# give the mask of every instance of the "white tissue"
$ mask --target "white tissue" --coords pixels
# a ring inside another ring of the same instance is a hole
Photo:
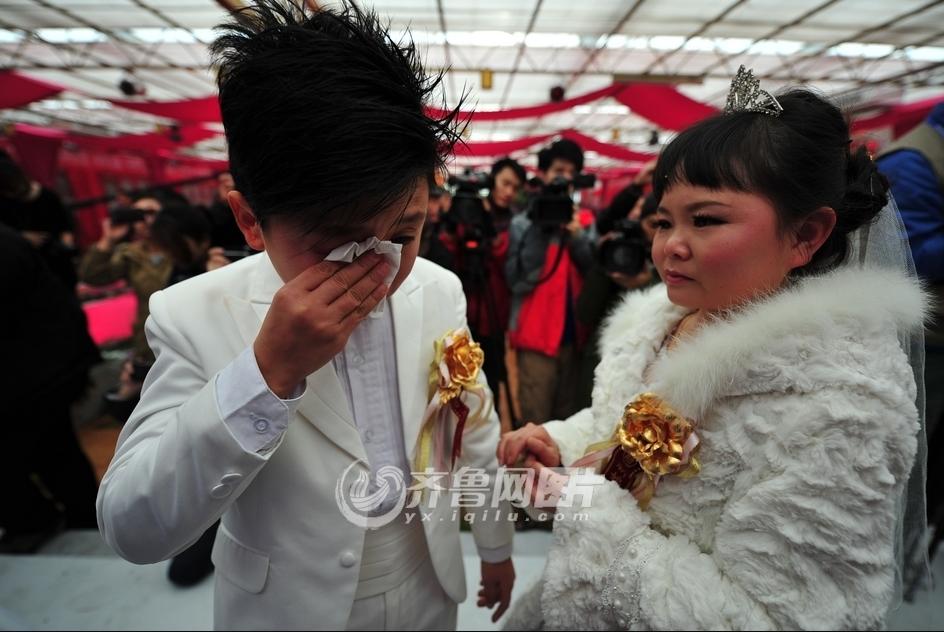
[[[393,281],[399,269],[401,258],[402,245],[388,241],[382,241],[374,237],[361,242],[351,242],[335,249],[325,257],[326,261],[352,262],[365,253],[373,250],[385,257],[389,265],[389,271],[384,281],[389,285]],[[370,318],[376,318],[383,314],[386,302],[386,296],[370,313]]]

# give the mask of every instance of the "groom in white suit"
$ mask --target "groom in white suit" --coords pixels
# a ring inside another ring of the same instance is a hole
[[[305,16],[302,8],[266,0],[240,13],[212,48],[219,67],[220,101],[236,189],[228,199],[248,244],[262,253],[154,294],[146,330],[157,359],[145,382],[140,403],[123,431],[98,496],[99,525],[108,544],[135,563],[153,563],[175,556],[221,519],[212,558],[216,566],[215,627],[225,629],[455,629],[457,604],[466,594],[456,510],[447,502],[425,503],[378,529],[366,529],[344,518],[335,492],[350,494],[345,472],[377,480],[379,470],[408,479],[427,403],[428,374],[436,339],[465,325],[465,300],[455,275],[416,257],[427,204],[428,180],[458,135],[453,117],[429,118],[422,103],[437,82],[426,79],[411,43],[393,42],[374,16],[352,7]],[[513,527],[493,510],[476,514],[472,532],[483,563],[478,605],[495,608],[494,620],[507,608],[515,574],[510,558]],[[464,434],[459,463],[494,474],[499,427],[495,413]],[[381,245],[348,263],[329,261],[331,253],[352,242],[371,248],[378,240]],[[395,498],[385,498],[372,515],[399,510]]]

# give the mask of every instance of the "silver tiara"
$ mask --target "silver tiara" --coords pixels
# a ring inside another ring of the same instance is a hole
[[[783,109],[779,102],[768,92],[761,89],[759,82],[754,76],[752,71],[741,65],[732,81],[724,111],[726,113],[740,112],[745,111],[762,113],[773,116],[779,116]]]

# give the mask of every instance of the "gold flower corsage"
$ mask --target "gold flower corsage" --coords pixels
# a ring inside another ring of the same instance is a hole
[[[601,473],[632,493],[643,509],[647,508],[662,477],[672,475],[688,478],[696,475],[701,468],[697,457],[699,441],[692,422],[652,393],[643,393],[626,406],[621,420],[610,440],[589,446],[586,455],[575,463],[574,468],[603,464]]]
[[[461,443],[463,432],[481,423],[487,418],[491,410],[491,399],[486,389],[477,382],[484,360],[484,353],[478,343],[474,342],[466,328],[449,332],[434,343],[435,354],[430,369],[429,401],[422,423],[414,471],[423,472],[433,466],[438,471],[451,471],[461,453]],[[473,412],[467,401],[470,396],[478,400]],[[448,465],[446,454],[451,455]]]

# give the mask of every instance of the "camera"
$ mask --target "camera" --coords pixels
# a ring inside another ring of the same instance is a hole
[[[596,180],[594,174],[577,175],[572,182],[564,178],[556,178],[549,183],[544,184],[532,200],[528,215],[529,219],[536,225],[546,228],[555,228],[568,224],[572,220],[574,208],[574,201],[571,196],[570,189],[583,189],[592,187]]]
[[[483,198],[489,188],[489,175],[479,172],[468,172],[460,176],[450,176],[449,185],[453,188],[452,201],[448,215],[451,223],[456,226],[475,227],[484,227],[486,214],[483,202]]]
[[[490,214],[486,210],[483,201],[491,186],[491,177],[486,173],[468,171],[462,175],[449,177],[449,184],[453,191],[450,209],[444,217],[445,228],[454,238],[455,250],[451,268],[461,279],[468,292],[484,287],[487,264],[491,255],[492,243],[495,233]]]
[[[631,276],[639,274],[645,267],[650,247],[640,223],[634,220],[625,219],[615,222],[614,231],[619,234],[614,238],[604,242],[599,250],[599,260],[604,269],[608,272],[616,272]]]
[[[132,241],[135,233],[134,225],[139,222],[145,222],[145,213],[138,209],[127,207],[120,207],[114,209],[109,212],[109,219],[112,227],[126,226],[127,230],[122,238],[117,243],[123,243]]]
[[[452,232],[456,235],[459,246],[466,255],[470,253],[483,253],[488,246],[487,241],[492,236],[491,223],[482,201],[490,186],[489,175],[482,173],[468,172],[461,176],[450,176],[449,183],[454,190],[450,209],[446,216],[446,220]]]
[[[144,212],[138,209],[126,207],[119,207],[109,212],[109,219],[112,226],[118,226],[131,225],[145,220]]]

